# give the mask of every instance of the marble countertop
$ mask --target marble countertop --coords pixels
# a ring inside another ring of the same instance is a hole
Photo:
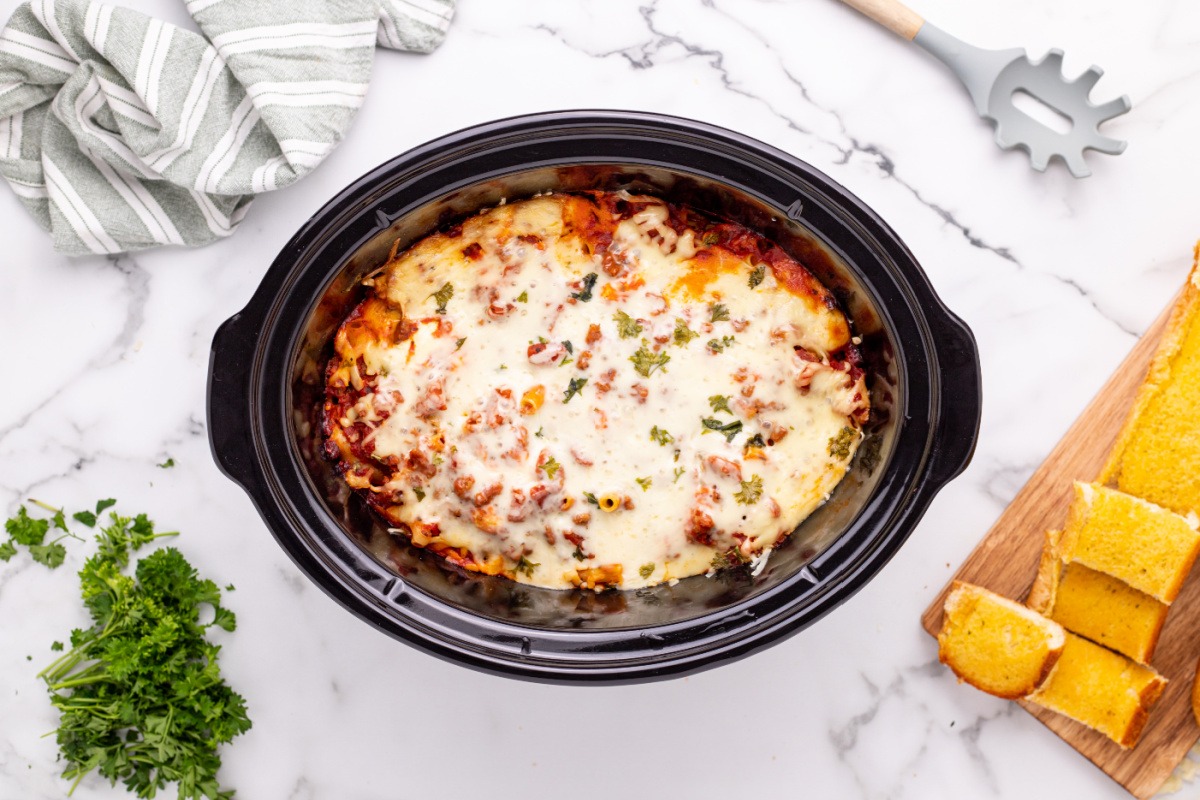
[[[180,544],[203,573],[239,588],[230,598],[241,628],[223,640],[227,678],[247,697],[255,727],[224,752],[223,782],[248,800],[367,800],[462,797],[475,788],[503,797],[804,796],[840,798],[1123,798],[1124,791],[1019,708],[956,684],[918,623],[919,614],[1182,283],[1199,230],[1200,5],[1182,0],[922,1],[919,10],[942,27],[984,47],[1064,48],[1069,75],[1097,62],[1109,72],[1096,89],[1099,100],[1129,93],[1134,111],[1106,129],[1131,144],[1121,157],[1090,155],[1093,177],[1073,180],[1060,163],[1037,175],[1022,152],[1001,153],[953,77],[934,60],[832,0],[463,0],[446,44],[430,57],[380,52],[369,97],[346,140],[311,177],[257,202],[234,237],[198,250],[166,249],[108,258],[59,257],[10,192],[0,186],[0,315],[10,387],[0,395],[0,505],[9,513],[30,496],[75,509],[109,495],[183,533]],[[500,116],[574,107],[644,109],[692,117],[741,131],[809,161],[873,206],[914,251],[947,304],[972,326],[981,350],[985,402],[978,450],[969,469],[942,492],[906,545],[865,589],[805,632],[758,655],[690,678],[619,688],[554,688],[486,676],[428,657],[361,624],[306,580],[271,538],[245,494],[216,470],[207,443],[204,386],[214,328],[245,304],[276,252],[309,215],[356,175],[432,137]],[[35,675],[52,642],[83,621],[74,574],[86,548],[75,546],[65,567],[53,573],[20,558],[0,569],[0,799],[62,797],[51,731],[56,720]],[[78,787],[76,800],[125,797],[94,776]],[[182,3],[125,2],[187,25]],[[1189,784],[1174,796],[1200,798],[1200,785]],[[0,0],[6,18],[17,0]]]

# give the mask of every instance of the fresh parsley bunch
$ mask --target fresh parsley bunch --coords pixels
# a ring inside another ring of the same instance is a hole
[[[214,627],[234,631],[236,615],[221,604],[221,591],[213,581],[201,578],[179,550],[169,546],[147,554],[130,569],[131,552],[172,533],[157,533],[145,514],[127,518],[111,511],[109,524],[101,527],[96,538],[98,549],[79,572],[81,596],[94,624],[71,632],[71,649],[39,673],[61,718],[56,734],[71,790],[94,769],[115,785],[119,780],[140,798],[151,798],[169,783],[177,783],[179,800],[228,800],[235,792],[221,789],[216,777],[221,763],[218,747],[251,728],[243,698],[224,682],[217,662],[220,647],[208,641],[207,632]],[[23,506],[6,527],[13,542],[39,548],[52,521],[29,518]],[[94,511],[75,513],[74,519],[90,528],[97,525],[99,515],[116,501],[103,500]],[[67,530],[62,511],[45,506],[56,513],[53,525]]]

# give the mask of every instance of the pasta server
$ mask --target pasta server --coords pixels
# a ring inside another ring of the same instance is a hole
[[[1132,104],[1126,95],[1096,106],[1089,99],[1090,92],[1103,73],[1095,64],[1074,80],[1067,80],[1062,72],[1063,51],[1054,49],[1039,61],[1032,61],[1023,49],[989,50],[974,47],[937,28],[897,0],[841,0],[903,38],[916,43],[946,64],[965,85],[980,115],[994,124],[996,143],[1003,149],[1025,149],[1035,170],[1044,171],[1052,158],[1060,157],[1076,179],[1091,175],[1083,156],[1087,149],[1115,155],[1123,152],[1127,143],[1099,133],[1099,125],[1130,110]],[[1023,92],[1069,120],[1071,129],[1061,133],[1028,115],[1013,103],[1014,96]]]

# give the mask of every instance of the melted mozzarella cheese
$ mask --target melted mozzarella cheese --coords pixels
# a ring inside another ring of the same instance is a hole
[[[824,501],[845,472],[860,438],[858,423],[867,408],[862,380],[831,364],[827,356],[850,342],[846,320],[829,304],[788,290],[768,267],[752,289],[753,264],[668,225],[668,206],[650,198],[633,198],[649,205],[617,224],[603,253],[568,223],[567,203],[587,201],[554,194],[503,206],[469,220],[457,235],[437,234],[402,253],[375,282],[376,291],[417,327],[401,342],[371,341],[360,348],[370,389],[352,408],[356,420],[368,423],[374,459],[394,467],[385,485],[371,488],[395,498],[388,514],[395,523],[434,532],[432,540],[465,556],[472,567],[545,587],[638,587],[707,572],[719,553],[750,559],[767,552]]]

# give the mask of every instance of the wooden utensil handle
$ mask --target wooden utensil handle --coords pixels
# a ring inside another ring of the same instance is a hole
[[[841,0],[847,5],[855,9],[907,40],[912,40],[924,23],[924,19],[898,0]]]

